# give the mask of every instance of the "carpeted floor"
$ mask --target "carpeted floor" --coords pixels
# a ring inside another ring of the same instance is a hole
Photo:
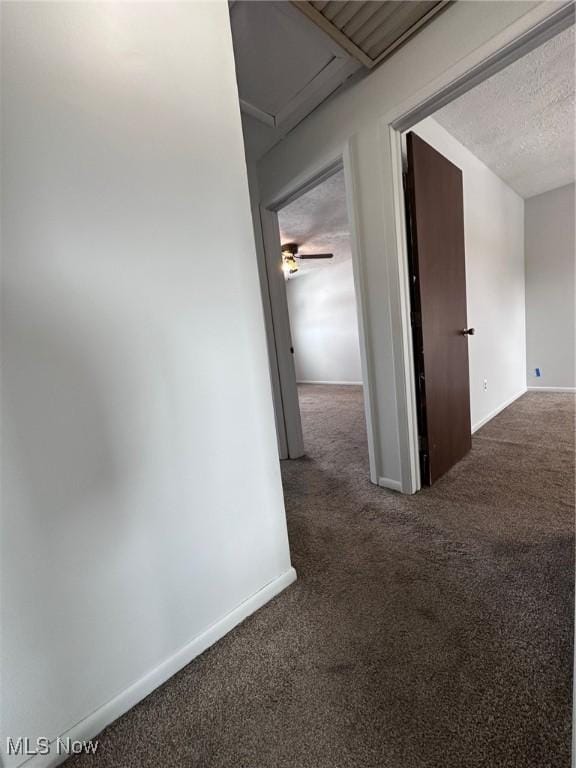
[[[471,454],[433,487],[411,498],[373,487],[367,480],[367,455],[361,391],[358,387],[302,387],[301,402],[308,458],[282,464],[292,556],[300,580],[102,733],[98,756],[69,759],[67,768],[181,768],[568,768],[570,744],[574,560],[574,399],[571,395],[527,393],[475,435]]]

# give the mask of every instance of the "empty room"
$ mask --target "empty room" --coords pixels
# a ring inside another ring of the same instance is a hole
[[[575,3],[562,0],[400,1],[27,2],[1,2],[1,393],[0,768],[241,768],[569,768],[574,759],[575,203]]]

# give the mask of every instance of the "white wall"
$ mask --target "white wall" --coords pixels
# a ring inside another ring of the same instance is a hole
[[[143,695],[293,578],[289,556],[228,15],[227,3],[117,3],[3,3],[2,11],[3,498],[2,503],[2,748],[7,736],[54,737],[88,718],[73,732],[88,736]]]
[[[297,380],[303,382],[360,383],[362,379],[355,294],[351,258],[291,278],[286,283]]]
[[[575,185],[571,184],[528,199],[525,203],[526,291],[527,361],[528,387],[545,387],[573,389],[576,385],[575,366],[575,251],[574,219],[575,215]],[[537,378],[534,371],[538,366],[541,370],[541,377]]]
[[[469,2],[452,4],[397,52],[361,82],[319,107],[262,158],[258,165],[261,198],[265,205],[286,197],[344,154],[346,182],[354,199],[351,223],[357,256],[357,281],[364,295],[362,314],[368,361],[364,378],[368,428],[374,467],[370,479],[386,486],[410,492],[416,488],[417,448],[412,403],[413,377],[410,368],[410,330],[404,321],[407,290],[405,259],[400,245],[403,240],[403,222],[395,205],[399,169],[395,162],[387,125],[406,113],[550,16],[561,7],[555,2]]]
[[[525,283],[524,278],[524,200],[432,118],[428,118],[411,129],[462,170],[463,176],[467,306],[468,326],[475,328],[476,334],[468,340],[470,380],[471,417],[472,429],[476,428],[526,389]]]

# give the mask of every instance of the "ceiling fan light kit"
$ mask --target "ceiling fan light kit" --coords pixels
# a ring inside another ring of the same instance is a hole
[[[298,253],[299,247],[297,243],[286,243],[281,246],[282,256],[282,269],[285,275],[288,276],[295,273],[299,270],[298,260],[331,259],[335,256],[331,253],[301,254]]]
[[[285,275],[289,275],[293,274],[297,272],[299,268],[295,258],[291,254],[283,252],[282,257],[282,269]]]

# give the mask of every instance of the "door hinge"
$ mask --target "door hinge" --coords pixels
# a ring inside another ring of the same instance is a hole
[[[412,327],[413,326],[421,327],[421,313],[417,311],[411,310],[410,315]]]

